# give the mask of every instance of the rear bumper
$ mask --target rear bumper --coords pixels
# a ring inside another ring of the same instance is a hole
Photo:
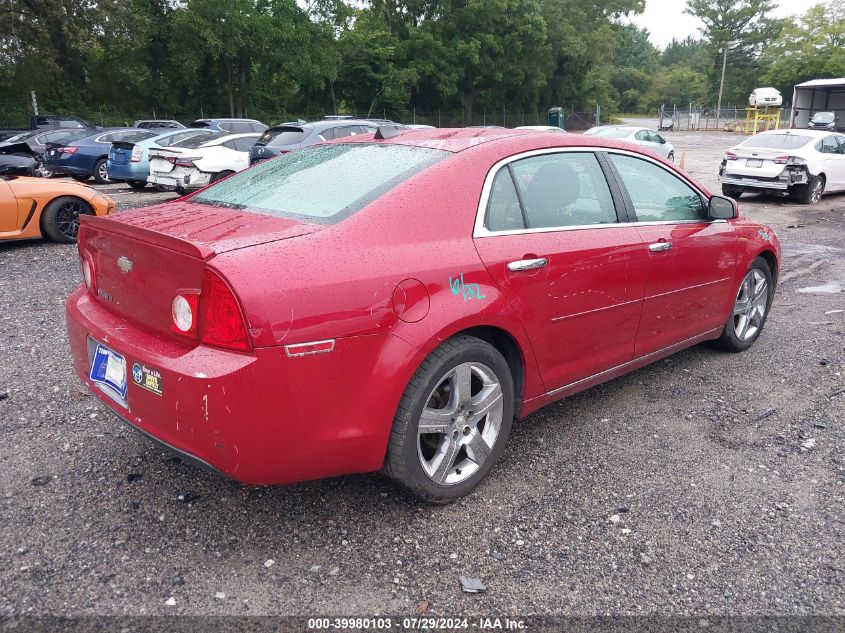
[[[397,371],[416,351],[408,344],[391,334],[339,338],[332,353],[290,358],[281,347],[259,348],[249,355],[202,346],[189,349],[126,322],[80,286],[67,300],[66,309],[69,340],[75,372],[97,398],[133,427],[194,461],[247,484],[280,484],[352,473],[376,471],[382,466],[391,425],[406,382],[397,379]],[[89,380],[89,340],[101,342],[126,359],[128,386],[124,404]],[[141,386],[132,378],[135,363],[156,370],[160,376],[160,395]]]
[[[146,180],[150,183],[168,187],[186,189],[184,190],[198,189],[207,186],[210,182],[212,174],[200,171],[196,169],[182,171],[165,173],[161,172],[151,172]]]
[[[143,165],[139,163],[121,164],[116,164],[109,161],[107,165],[108,173],[110,180],[121,181],[146,181],[149,174],[149,169],[148,165]]]
[[[46,162],[44,167],[56,174],[83,176],[92,176],[93,172],[93,168],[67,164],[56,162]]]
[[[725,175],[720,178],[722,184],[724,184],[746,188],[753,188],[786,191],[790,186],[787,181],[779,181],[759,180],[748,177]]]

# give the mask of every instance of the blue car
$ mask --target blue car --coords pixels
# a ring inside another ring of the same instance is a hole
[[[134,128],[102,129],[84,138],[70,142],[47,143],[44,155],[44,167],[57,175],[69,175],[82,183],[92,177],[100,184],[109,183],[107,166],[108,154],[112,143],[116,141],[127,141],[138,142],[158,135],[159,132]]]
[[[174,130],[170,129],[166,131],[158,130],[155,136],[140,141],[122,140],[113,142],[108,155],[107,168],[108,178],[112,181],[127,182],[132,188],[142,189],[146,186],[149,173],[149,149],[175,146],[185,140],[199,136],[204,136],[211,140],[222,133],[207,129],[186,129]]]

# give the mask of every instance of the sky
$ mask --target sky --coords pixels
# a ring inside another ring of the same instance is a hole
[[[646,7],[644,13],[633,17],[632,22],[649,30],[652,43],[662,49],[675,37],[682,39],[689,35],[700,37],[699,28],[702,24],[697,19],[683,13],[686,6],[686,0],[646,0]],[[811,4],[826,3],[822,0],[818,2],[796,2],[796,0],[781,0],[779,8],[774,12],[774,17],[783,17],[803,13]]]

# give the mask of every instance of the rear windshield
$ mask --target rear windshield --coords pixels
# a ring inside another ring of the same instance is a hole
[[[290,145],[299,144],[305,135],[304,131],[300,128],[294,127],[286,127],[282,128],[270,128],[265,131],[256,143],[257,145],[274,146]]]
[[[195,130],[189,130],[185,131],[172,133],[156,139],[155,144],[161,147],[169,147],[199,135],[208,135],[210,132]]]
[[[762,134],[750,138],[742,143],[742,147],[751,148],[792,150],[802,147],[811,141],[813,137],[794,134]]]
[[[210,121],[206,120],[197,120],[192,123],[191,123],[190,127],[195,128],[203,128],[210,127]]]
[[[218,131],[211,130],[200,132],[191,137],[172,144],[171,146],[191,149],[195,149],[221,136],[227,135],[226,133]]]
[[[91,136],[91,131],[89,130],[73,131],[65,130],[56,131],[47,133],[41,139],[43,143],[61,141],[70,142]]]
[[[631,130],[623,128],[603,128],[589,133],[595,135],[601,137],[618,139],[627,137],[631,134]]]
[[[312,146],[259,164],[199,193],[193,198],[194,202],[250,211],[276,217],[299,219],[310,223],[334,224],[360,210],[394,187],[451,154],[445,151],[410,146],[349,143]]]
[[[827,123],[835,121],[835,116],[833,112],[823,112],[821,113],[816,113],[812,118],[813,121]]]

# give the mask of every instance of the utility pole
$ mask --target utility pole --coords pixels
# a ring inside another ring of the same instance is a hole
[[[729,43],[726,43],[724,47],[719,51],[724,53],[723,56],[723,62],[721,74],[721,78],[718,99],[717,107],[716,124],[718,128],[720,115],[722,98],[726,66],[727,51]]]
[[[39,114],[37,102],[35,90],[31,91],[31,98],[33,111],[33,115],[38,116]]]

